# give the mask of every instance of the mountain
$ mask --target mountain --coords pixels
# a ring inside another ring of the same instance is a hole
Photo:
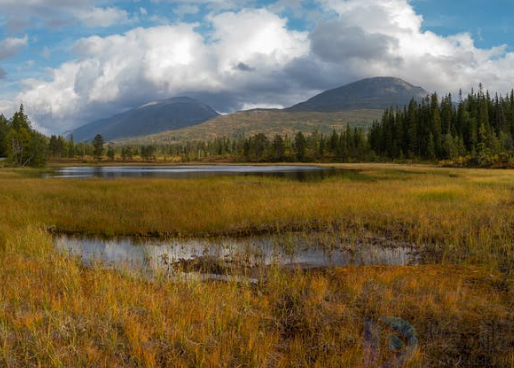
[[[102,134],[106,140],[115,140],[121,144],[165,144],[190,140],[206,140],[218,137],[235,137],[248,136],[263,133],[270,137],[276,134],[291,135],[299,131],[309,133],[316,130],[329,135],[333,130],[340,131],[348,125],[368,129],[374,121],[380,119],[384,109],[397,105],[402,106],[408,104],[412,98],[420,100],[429,94],[422,88],[414,86],[400,79],[391,77],[376,77],[362,80],[324,92],[306,101],[285,109],[256,109],[220,115],[206,105],[185,97],[150,103],[139,108],[116,116],[91,123],[73,131],[75,141],[90,140],[98,133]],[[202,117],[193,122],[183,117]]]
[[[96,134],[101,134],[106,141],[142,136],[193,126],[204,122],[219,115],[217,112],[207,105],[188,97],[178,97],[169,99],[158,101],[148,103],[138,108],[108,118],[95,121],[82,126],[72,131],[74,139],[77,142],[86,140],[91,141]]]
[[[328,112],[341,111],[359,109],[385,109],[394,106],[403,106],[408,104],[412,98],[421,99],[429,94],[423,88],[414,86],[398,78],[388,77],[376,77],[361,80],[341,87],[329,90],[317,95],[306,101],[293,106],[286,109],[286,111],[305,111]]]
[[[221,137],[235,138],[263,133],[269,137],[273,137],[276,134],[293,136],[299,131],[311,133],[316,130],[321,133],[331,134],[334,129],[339,132],[346,128],[347,124],[367,130],[375,120],[379,120],[383,114],[383,110],[375,109],[348,110],[346,111],[325,113],[321,112],[290,112],[278,109],[253,109],[219,116],[201,124],[185,128],[119,141],[120,144],[166,144],[191,140],[209,140]]]
[[[334,89],[322,93],[306,101],[285,109],[254,109],[216,117],[201,124],[176,130],[119,141],[123,144],[164,144],[192,140],[207,140],[219,137],[233,137],[250,136],[259,133],[263,133],[270,137],[276,134],[285,134],[292,135],[299,131],[310,133],[316,130],[325,134],[330,134],[333,130],[340,131],[348,125],[362,128],[366,130],[372,125],[373,121],[380,119],[384,109],[394,106],[403,106],[409,103],[412,98],[419,100],[429,95],[423,88],[414,86],[400,79],[391,77],[377,77],[362,80]]]

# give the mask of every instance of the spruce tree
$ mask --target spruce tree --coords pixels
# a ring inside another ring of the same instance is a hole
[[[98,161],[102,158],[104,151],[104,146],[105,142],[101,134],[96,134],[92,142],[93,148],[93,155]]]

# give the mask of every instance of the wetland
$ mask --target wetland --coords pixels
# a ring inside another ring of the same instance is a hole
[[[504,170],[453,169],[416,165],[334,164],[348,174],[306,181],[265,175],[226,175],[176,179],[151,177],[81,178],[45,178],[28,169],[0,169],[0,366],[31,366],[216,367],[220,366],[289,367],[363,367],[364,344],[363,319],[394,315],[409,321],[419,335],[419,346],[409,367],[459,366],[512,367],[514,338],[509,331],[513,324],[514,226],[514,172]],[[140,271],[114,266],[118,262],[151,267],[153,277],[138,277]],[[188,278],[177,283],[177,272],[209,276]]]

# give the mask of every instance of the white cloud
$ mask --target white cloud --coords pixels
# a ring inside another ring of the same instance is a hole
[[[28,111],[41,126],[60,132],[70,128],[78,122],[82,123],[117,109],[121,110],[150,100],[186,94],[195,95],[210,95],[220,111],[243,107],[243,103],[264,102],[271,97],[275,106],[283,101],[288,85],[277,77],[291,60],[309,52],[307,34],[286,30],[286,20],[263,9],[215,15],[211,17],[213,28],[213,42],[208,42],[195,28],[197,24],[185,24],[133,29],[125,34],[106,37],[93,36],[79,40],[73,47],[78,60],[69,62],[49,71],[50,75],[46,80],[27,80],[25,91],[16,99],[24,102]],[[264,90],[270,96],[263,98],[262,94]]]
[[[129,22],[129,17],[128,13],[124,10],[116,8],[111,7],[107,8],[100,8],[96,7],[92,9],[82,9],[75,12],[76,17],[87,27],[108,27],[112,25],[123,24]]]
[[[78,20],[87,27],[106,27],[117,24],[127,23],[130,21],[129,15],[125,10],[114,7],[95,7],[95,3],[101,1],[97,0],[0,0],[0,19],[3,18],[5,28],[11,32],[19,32],[25,29],[41,27],[55,29],[74,24],[74,20]]]
[[[288,8],[298,10],[302,0],[281,0],[268,9],[223,10],[243,7],[244,2],[213,0],[180,0],[178,6],[190,7],[190,11],[212,9],[211,14],[197,24],[167,24],[150,28],[136,28],[126,33],[104,37],[92,36],[77,41],[73,49],[77,58],[48,71],[48,78],[24,81],[26,88],[18,96],[14,105],[23,101],[28,112],[41,126],[58,133],[79,124],[157,99],[185,95],[200,98],[221,112],[256,106],[288,106],[307,98],[318,92],[366,77],[390,75],[441,93],[467,90],[481,82],[492,91],[506,92],[510,90],[514,76],[514,55],[501,46],[489,49],[477,48],[471,35],[467,33],[444,37],[422,29],[423,19],[416,13],[408,0],[317,0],[325,14],[310,33],[294,31],[288,28],[288,19],[274,13]],[[86,19],[99,27],[129,21],[129,14],[116,8],[94,8],[90,12],[93,0],[81,2],[75,7],[59,0],[30,0],[26,3],[45,5],[61,3],[60,8]],[[12,42],[18,46],[0,49],[0,59],[14,53],[28,41],[27,37]],[[15,4],[14,0],[0,0],[0,11],[3,4]],[[0,107],[5,107],[7,103],[0,101]],[[141,15],[148,13],[140,10]]]
[[[259,108],[260,109],[278,109],[285,108],[283,107],[285,106],[276,104],[268,103],[246,103],[242,105],[242,110],[250,110]]]
[[[505,52],[504,46],[488,49],[480,49],[475,46],[470,34],[465,33],[447,37],[443,37],[429,31],[422,31],[422,17],[416,13],[408,0],[321,0],[326,10],[335,11],[338,18],[331,23],[332,27],[319,26],[312,36],[314,54],[324,66],[328,73],[336,75],[344,68],[347,79],[379,75],[392,75],[400,77],[433,91],[446,92],[456,92],[460,88],[467,90],[481,82],[488,85],[489,89],[505,93],[511,88],[508,84],[514,79],[514,69],[505,67],[514,56]],[[346,32],[352,27],[356,27],[353,32]],[[380,39],[385,40],[379,47]],[[342,31],[334,32],[338,28]]]
[[[337,0],[320,0],[329,9],[337,12],[347,25],[353,25],[363,27],[372,32],[388,33],[392,32],[399,33],[418,33],[422,24],[422,17],[416,14],[408,0],[347,0],[343,1]]]
[[[292,9],[296,11],[301,12],[302,11],[305,0],[280,0],[275,3],[271,5],[271,9],[273,9],[273,11],[284,11],[288,9]]]
[[[197,14],[200,10],[199,6],[191,4],[185,4],[180,6],[179,6],[174,9],[174,13],[182,17],[186,15],[193,14]]]
[[[252,0],[149,0],[153,3],[165,3],[184,4],[188,6],[206,6],[210,11],[217,12],[231,10],[240,10],[245,8]]]
[[[16,55],[23,47],[27,45],[28,41],[28,37],[26,36],[22,38],[6,38],[0,41],[0,60],[4,60],[12,57]]]
[[[30,111],[35,115],[36,120],[44,122],[45,118],[52,119],[63,119],[70,118],[77,110],[78,104],[80,103],[79,96],[73,89],[73,84],[70,83],[77,73],[78,65],[74,63],[65,63],[57,70],[51,71],[52,83],[42,83],[42,81],[30,79],[24,81],[27,89],[26,92],[22,93],[14,104],[15,106],[21,102],[28,106]],[[45,126],[51,129],[51,124]]]
[[[79,6],[82,4],[90,4],[94,1],[90,0],[0,0],[0,6],[23,6],[27,7],[40,6]]]
[[[238,13],[227,12],[211,18],[215,29],[213,37],[216,42],[215,48],[219,57],[219,67],[221,72],[230,73],[234,71],[234,67],[242,63],[255,68],[265,68],[287,64],[291,60],[307,53],[308,49],[307,35],[301,32],[289,31],[286,27],[286,19],[281,18],[265,10],[244,10]]]

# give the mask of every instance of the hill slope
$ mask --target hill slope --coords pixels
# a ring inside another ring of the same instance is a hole
[[[335,89],[326,91],[313,97],[306,101],[285,109],[287,111],[305,111],[328,112],[341,111],[353,109],[385,109],[395,105],[399,106],[403,106],[408,104],[412,98],[419,99],[425,97],[428,93],[423,88],[414,86],[400,79],[391,77],[378,77],[361,80]]]
[[[96,134],[101,134],[105,140],[109,141],[124,138],[143,136],[160,132],[178,129],[202,123],[219,115],[217,112],[207,105],[188,97],[178,97],[165,100],[148,103],[138,108],[108,118],[95,121],[82,126],[72,131],[75,141],[92,140]]]
[[[132,139],[119,141],[121,144],[165,144],[190,140],[209,140],[218,137],[232,137],[251,136],[259,133],[263,133],[270,137],[276,134],[292,135],[299,131],[306,132],[312,132],[316,130],[330,135],[333,130],[340,131],[348,124],[355,127],[369,128],[372,122],[382,116],[383,110],[353,110],[327,113],[315,112],[291,112],[275,109],[257,109],[238,112],[232,114],[219,116],[199,125],[172,131],[165,132]]]

